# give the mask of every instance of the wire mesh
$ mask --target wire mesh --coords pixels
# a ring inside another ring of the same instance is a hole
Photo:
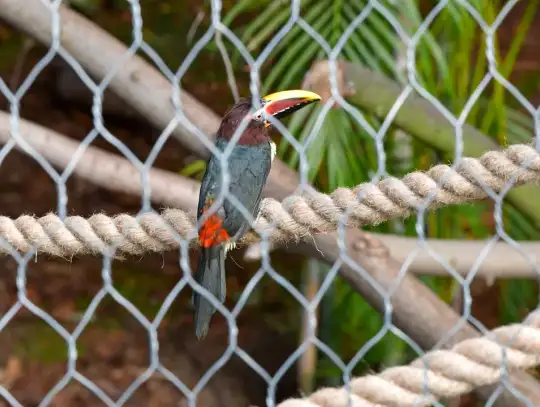
[[[496,81],[515,97],[534,119],[536,134],[539,130],[539,111],[499,71],[494,49],[495,32],[518,1],[507,1],[493,24],[489,25],[467,0],[456,0],[476,21],[484,33],[489,70],[458,116],[453,114],[420,84],[416,74],[416,47],[430,25],[451,0],[441,0],[432,9],[414,34],[409,35],[384,1],[370,0],[333,46],[301,16],[301,0],[281,1],[281,7],[290,7],[290,17],[257,56],[252,55],[244,43],[222,20],[222,1],[211,0],[211,25],[196,43],[176,71],[171,71],[155,50],[144,40],[141,4],[136,0],[129,0],[132,19],[132,41],[122,60],[99,81],[91,79],[74,57],[62,47],[59,9],[64,6],[61,1],[42,1],[50,12],[52,41],[48,51],[14,92],[0,79],[0,89],[9,101],[13,139],[3,147],[0,153],[0,163],[17,144],[38,162],[56,184],[58,197],[57,213],[64,219],[67,212],[66,182],[72,175],[78,159],[96,138],[103,137],[140,170],[144,189],[141,202],[141,212],[153,211],[150,201],[151,193],[147,184],[148,172],[172,131],[179,123],[197,134],[202,144],[220,158],[225,186],[230,182],[227,163],[233,144],[223,152],[218,150],[183,112],[180,86],[185,75],[203,48],[215,40],[226,65],[229,84],[235,100],[240,96],[222,38],[227,39],[240,53],[250,68],[250,88],[254,109],[260,108],[260,71],[273,50],[294,27],[299,27],[321,46],[329,60],[331,94],[311,132],[303,144],[299,143],[280,122],[273,120],[275,127],[298,151],[300,157],[301,181],[297,193],[310,189],[305,172],[309,169],[305,152],[317,136],[327,114],[334,105],[340,106],[371,136],[375,144],[378,160],[378,170],[371,180],[376,181],[387,175],[384,142],[386,133],[405,100],[414,92],[424,97],[455,127],[455,149],[452,167],[456,168],[463,156],[463,126],[468,115],[481,94],[492,81]],[[190,407],[196,405],[199,392],[235,353],[268,383],[267,406],[276,405],[276,385],[311,343],[342,369],[345,382],[351,378],[353,366],[389,331],[406,341],[419,355],[423,354],[421,347],[405,333],[392,324],[391,297],[417,253],[412,253],[403,266],[391,292],[386,292],[349,255],[344,243],[346,214],[342,220],[337,238],[342,239],[340,258],[327,273],[316,296],[310,301],[271,265],[268,240],[263,236],[261,266],[244,290],[233,309],[229,310],[194,281],[188,259],[188,242],[177,237],[181,246],[178,260],[183,276],[164,301],[154,319],[149,319],[113,286],[111,255],[104,254],[102,271],[103,287],[93,299],[74,330],[70,333],[48,313],[33,303],[26,292],[27,266],[36,253],[32,250],[23,256],[11,249],[10,254],[18,263],[17,281],[18,301],[0,320],[1,331],[21,308],[26,308],[53,328],[65,341],[68,347],[66,373],[41,401],[40,406],[46,406],[72,381],[77,381],[110,407],[124,405],[137,390],[155,373],[160,373],[188,399]],[[93,95],[93,128],[81,143],[79,151],[65,169],[59,172],[26,142],[19,129],[21,99],[30,88],[38,76],[57,54],[61,56],[75,71]],[[407,82],[381,127],[376,130],[357,108],[348,102],[340,92],[337,63],[349,38],[372,13],[378,13],[395,29],[406,48]],[[119,69],[137,52],[143,52],[175,87],[171,99],[178,113],[158,139],[147,159],[142,161],[106,127],[103,121],[103,93]],[[107,295],[111,297],[137,320],[148,333],[150,356],[148,368],[115,401],[96,384],[79,372],[76,365],[78,357],[77,342],[101,302]],[[229,343],[225,352],[201,378],[195,387],[190,389],[160,362],[157,329],[176,298],[188,286],[207,297],[226,319],[229,326]],[[288,291],[309,313],[309,335],[273,376],[237,345],[237,318],[253,289],[266,274]],[[364,345],[350,362],[346,363],[314,334],[317,323],[315,310],[343,264],[347,264],[373,285],[385,301],[384,324],[379,333]],[[472,317],[470,284],[478,268],[495,242],[501,238],[520,252],[520,245],[505,232],[502,215],[503,198],[515,181],[510,179],[504,191],[495,194],[479,179],[495,204],[496,235],[488,242],[475,267],[466,278],[462,277],[433,250],[429,248],[424,231],[425,211],[430,199],[418,210],[417,231],[419,248],[428,250],[462,286],[464,308],[460,324],[440,340],[440,346],[466,323],[472,323],[485,332],[483,325]],[[22,406],[5,387],[0,387],[0,393],[12,406]],[[243,204],[224,189],[215,206],[228,198],[240,209]],[[255,215],[242,208],[242,214],[252,223]],[[248,122],[244,121],[235,134],[234,144]],[[502,384],[520,397],[508,381]],[[498,396],[495,392],[486,405],[492,405]]]

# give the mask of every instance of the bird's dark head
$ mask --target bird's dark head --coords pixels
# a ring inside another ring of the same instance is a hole
[[[261,99],[261,109],[253,111],[251,99],[242,99],[239,101],[227,111],[221,123],[218,133],[218,137],[222,137],[228,140],[232,139],[237,129],[246,117],[249,121],[244,131],[238,140],[238,144],[248,145],[259,144],[268,140],[270,130],[272,126],[269,117],[273,117],[279,119],[289,115],[307,105],[322,99],[315,93],[303,90],[289,90],[274,93],[266,96]]]

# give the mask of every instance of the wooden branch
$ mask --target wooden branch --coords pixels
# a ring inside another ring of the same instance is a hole
[[[117,155],[93,146],[88,146],[74,167],[73,174],[94,184],[106,189],[138,196],[142,196],[143,188],[141,175],[138,169],[128,160]],[[21,119],[19,128],[21,136],[28,145],[51,164],[62,172],[69,164],[82,144],[54,131],[28,121]],[[183,208],[196,208],[200,184],[194,180],[177,175],[171,172],[155,168],[151,168],[148,173],[149,177],[148,183],[152,196],[152,201],[171,206],[177,206]],[[11,130],[10,115],[5,112],[0,112],[0,143],[5,144],[12,139]],[[14,147],[27,153],[18,144]]]
[[[426,348],[431,348],[448,333],[446,328],[459,324],[460,316],[411,275],[406,273],[394,294],[393,303],[398,297],[400,306],[393,306],[394,323]],[[158,128],[165,128],[173,117],[174,112],[170,103],[171,85],[155,70],[138,57],[131,57],[111,80],[111,88],[122,98]],[[77,14],[60,6],[62,46],[90,72],[97,78],[102,78],[115,66],[119,56],[127,49],[119,42],[97,27]],[[0,0],[0,16],[13,25],[31,34],[46,45],[50,43],[51,23],[49,10],[38,0]],[[349,246],[349,256],[359,259],[369,272],[383,288],[388,288],[399,274],[399,264],[391,258],[380,241],[370,238],[370,242],[377,242],[385,256],[375,258],[363,257],[370,254],[356,245]],[[298,176],[277,159],[272,170],[266,194],[281,199],[291,194],[298,185]],[[183,91],[185,113],[207,135],[214,134],[219,118]],[[343,266],[340,271],[373,305],[380,309],[380,298],[376,290],[351,267]],[[187,125],[179,125],[175,130],[175,136],[186,146],[204,158],[209,153]],[[533,403],[540,404],[540,387],[531,376],[520,374],[516,387]],[[339,251],[332,236],[323,236],[319,242],[325,259],[339,257]],[[522,405],[508,391],[497,399],[496,405],[505,406]],[[366,235],[357,229],[349,232],[349,242],[363,241]],[[480,335],[467,323],[462,329],[462,335]],[[415,303],[423,305],[413,308],[418,312],[412,313],[408,307]],[[485,399],[492,393],[479,392]],[[488,389],[494,391],[496,386]]]
[[[422,239],[385,234],[362,232],[368,236],[378,239],[388,248],[390,256],[400,264],[408,264],[408,272],[418,275],[443,276],[447,277],[455,273],[465,278],[469,276],[479,279],[485,279],[489,285],[496,279],[512,279],[519,278],[535,280],[540,276],[540,262],[537,254],[540,249],[540,242],[520,241],[510,244],[503,241],[477,240],[438,239],[432,238]],[[258,261],[261,257],[260,243],[256,243],[249,247],[244,256],[245,261]],[[298,251],[294,243],[289,243],[285,246],[287,251]],[[316,255],[311,247],[311,255]],[[306,254],[305,247],[302,252]]]

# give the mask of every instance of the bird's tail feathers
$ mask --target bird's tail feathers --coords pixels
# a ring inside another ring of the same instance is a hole
[[[199,255],[198,266],[197,270],[194,276],[195,280],[221,303],[225,301],[226,294],[225,275],[225,259],[226,251],[224,246],[220,245],[207,248],[202,248]],[[216,308],[212,304],[206,297],[207,293],[201,294],[194,291],[192,299],[192,304],[194,308],[194,321],[197,338],[201,339],[205,337],[207,333],[212,315],[216,312]]]

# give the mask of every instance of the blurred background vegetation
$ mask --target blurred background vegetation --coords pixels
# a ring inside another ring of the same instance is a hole
[[[398,2],[382,1],[387,11],[385,15],[373,10],[345,42],[340,58],[363,65],[400,83],[406,83],[406,48],[389,20],[390,15],[410,36],[422,29],[416,50],[415,67],[418,83],[452,113],[459,115],[488,71],[485,37],[481,27],[466,9],[452,1],[425,27],[422,22],[433,12],[434,1],[403,0]],[[308,180],[322,191],[329,192],[340,186],[352,186],[385,174],[401,176],[414,170],[425,170],[438,163],[446,163],[454,159],[454,142],[436,143],[423,135],[408,133],[392,125],[384,137],[385,163],[380,169],[374,139],[348,112],[336,105],[328,112],[316,138],[309,137],[323,106],[315,104],[297,113],[286,122],[289,131],[301,143],[310,142],[306,152],[309,167]],[[519,2],[497,32],[494,43],[498,73],[509,81],[533,104],[539,101],[539,63],[535,53],[539,37],[538,0]],[[144,38],[173,70],[179,65],[210,24],[210,2],[187,1],[143,0]],[[319,329],[321,339],[347,362],[382,329],[382,317],[338,277],[322,301]],[[497,81],[492,80],[471,108],[465,121],[485,134],[486,141],[465,140],[466,148],[481,150],[492,141],[502,146],[529,141],[534,133],[533,119],[514,96]],[[296,24],[272,50],[261,71],[261,93],[299,87],[313,62],[328,56],[312,35]],[[223,1],[222,20],[240,39],[256,57],[290,18],[289,2],[274,0]],[[532,281],[506,280],[488,284],[482,281],[472,282],[473,314],[488,327],[520,320],[537,304],[538,288]],[[492,201],[443,208],[425,216],[425,237],[481,240],[496,233]],[[234,100],[220,50],[213,40],[200,53],[182,81],[182,86],[221,114]],[[367,0],[301,0],[301,17],[331,46],[336,45],[347,28],[366,6]],[[132,31],[129,3],[119,0],[71,0],[71,7],[79,11],[125,42],[130,44]],[[352,371],[356,375],[409,361],[417,355],[404,341],[388,333],[372,346]],[[504,204],[504,230],[513,240],[539,240],[540,205],[537,214],[525,213],[516,205]],[[227,38],[222,37],[240,96],[249,95],[249,68],[239,52]],[[320,352],[317,367],[304,389],[341,383],[342,371]],[[461,284],[450,276],[422,278],[441,298],[459,308]],[[4,28],[0,33],[2,44],[0,64],[10,69],[21,49],[22,37]],[[277,253],[275,268],[297,284],[309,281],[308,265],[301,261],[293,266]],[[417,236],[415,216],[366,229],[384,233]],[[500,0],[468,0],[488,25],[493,23],[507,2]],[[282,314],[270,320],[288,332],[300,325],[287,323],[298,319],[298,304],[291,296],[278,298],[282,309],[291,314],[288,320]],[[286,139],[279,139],[278,156],[292,168],[298,169],[299,155]],[[177,166],[176,171],[199,179],[204,170],[204,162],[187,160],[185,165]],[[378,129],[383,122],[374,112],[356,106],[370,125]],[[137,290],[130,296],[131,284],[120,287],[133,302],[138,301]],[[301,277],[295,267],[301,267],[306,272]],[[319,264],[321,275],[329,267]]]

